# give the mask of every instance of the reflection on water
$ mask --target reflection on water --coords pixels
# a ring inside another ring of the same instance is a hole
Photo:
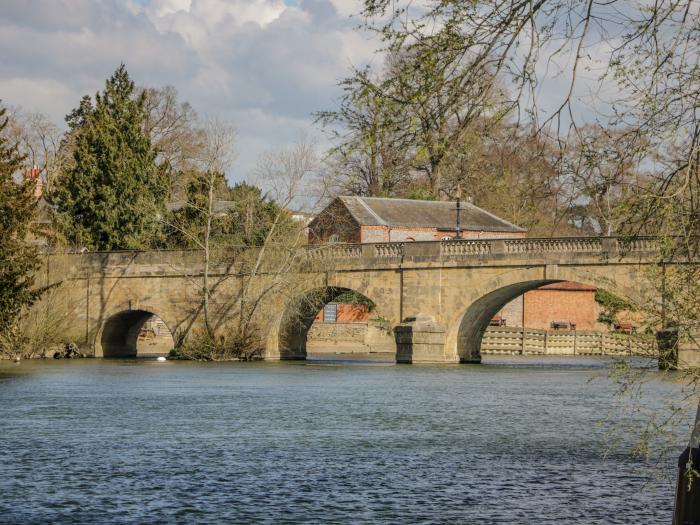
[[[658,467],[629,460],[630,439],[610,446],[605,427],[597,424],[613,405],[613,385],[606,379],[602,362],[594,359],[491,358],[481,366],[397,366],[389,359],[342,358],[301,363],[203,364],[146,360],[0,363],[0,468],[0,522],[5,523],[376,523],[669,523],[673,496],[674,457],[667,458]],[[678,388],[672,381],[658,380],[648,384],[648,407]],[[616,414],[618,425],[639,424],[643,416],[630,411]]]

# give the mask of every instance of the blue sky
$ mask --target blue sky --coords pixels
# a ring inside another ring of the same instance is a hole
[[[324,140],[319,130],[313,125],[312,112],[331,107],[339,92],[336,83],[347,72],[350,65],[371,61],[376,43],[356,30],[358,20],[349,16],[358,11],[360,2],[355,0],[3,0],[0,12],[0,46],[4,54],[0,66],[0,96],[5,104],[48,114],[56,123],[63,124],[63,117],[76,106],[83,94],[93,94],[102,88],[104,81],[123,60],[137,84],[151,86],[173,85],[198,112],[232,121],[238,130],[237,162],[228,175],[232,181],[249,177],[260,153],[292,144],[302,133]]]

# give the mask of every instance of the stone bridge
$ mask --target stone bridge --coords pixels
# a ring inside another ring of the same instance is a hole
[[[396,334],[398,362],[479,363],[481,338],[492,316],[506,303],[529,290],[558,281],[574,281],[602,287],[634,303],[657,300],[655,287],[648,285],[651,271],[660,264],[654,239],[580,238],[525,238],[346,245],[308,246],[281,257],[300,261],[289,275],[266,269],[255,272],[241,270],[236,253],[222,254],[209,272],[214,283],[211,299],[212,322],[222,331],[242,320],[243,302],[260,296],[254,312],[265,342],[263,358],[271,360],[306,358],[306,335],[323,300],[343,290],[354,290],[376,303],[375,315],[383,320]],[[97,357],[135,355],[139,329],[152,314],[159,316],[175,335],[182,337],[202,329],[202,296],[203,256],[199,251],[148,251],[47,255],[44,270],[45,282],[63,281],[60,294],[71,313],[71,336]]]

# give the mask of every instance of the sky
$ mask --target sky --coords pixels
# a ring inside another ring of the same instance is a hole
[[[376,59],[373,52],[379,43],[358,29],[359,20],[350,16],[359,11],[360,0],[2,0],[0,15],[0,97],[4,104],[47,114],[57,124],[64,125],[64,116],[77,106],[82,95],[96,93],[122,61],[137,85],[157,87],[171,85],[179,91],[181,100],[189,101],[199,114],[233,122],[237,130],[237,161],[228,174],[231,181],[249,179],[259,156],[267,151],[290,146],[302,133],[318,140],[323,147],[324,136],[313,122],[312,112],[332,108],[340,93],[337,82],[347,74],[351,65],[360,65]]]
[[[317,141],[321,150],[328,146],[326,137],[313,121],[313,112],[334,108],[342,92],[337,84],[353,67],[370,63],[381,70],[382,57],[374,52],[382,44],[368,32],[359,29],[362,0],[0,0],[0,97],[5,105],[45,113],[56,123],[64,126],[64,118],[86,94],[94,95],[122,61],[137,85],[152,87],[174,86],[202,117],[213,117],[233,123],[237,130],[236,162],[227,174],[230,181],[251,180],[258,158],[267,151],[289,147],[303,135]],[[537,97],[544,116],[559,105],[570,84],[566,69],[572,53],[565,53],[552,60],[542,60],[538,67],[541,80]],[[579,71],[577,112],[590,116],[592,106],[585,101],[601,70],[594,67],[599,55],[605,58],[608,51],[597,44],[586,47],[587,66]]]

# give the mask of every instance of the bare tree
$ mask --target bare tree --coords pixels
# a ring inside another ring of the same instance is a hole
[[[219,218],[216,211],[205,208],[202,213],[206,222],[202,228],[202,238],[198,245],[202,250],[204,261],[203,270],[202,307],[206,328],[205,338],[194,335],[191,341],[183,345],[180,351],[182,355],[192,359],[250,359],[260,355],[264,345],[261,336],[270,306],[284,299],[306,277],[297,271],[305,261],[305,251],[299,247],[304,243],[305,224],[295,220],[287,206],[302,196],[306,181],[313,173],[318,163],[312,143],[303,139],[292,148],[268,153],[261,157],[256,173],[256,181],[267,188],[267,196],[262,196],[254,185],[238,185],[229,190],[235,201],[228,203],[227,217],[234,221],[236,228],[243,228],[251,220],[265,220],[264,235],[253,245],[236,245],[221,239],[207,241],[207,232],[211,232],[211,223]],[[212,151],[223,151],[215,145],[220,143],[218,133],[211,139]],[[236,281],[235,287],[226,287],[225,283],[235,275]],[[223,164],[213,164],[206,167],[222,169]],[[221,154],[210,156],[221,160]],[[213,201],[209,197],[204,200],[209,204]]]
[[[70,160],[70,152],[62,146],[63,134],[59,128],[45,114],[38,112],[28,112],[16,107],[11,113],[7,132],[12,135],[13,139],[18,145],[22,154],[26,156],[27,168],[36,167],[45,185],[45,191],[50,192],[56,178],[64,167]]]
[[[173,200],[182,197],[187,181],[186,173],[200,166],[202,152],[208,148],[209,132],[189,103],[178,101],[178,91],[170,85],[163,88],[141,88],[141,92],[145,95],[145,120],[144,124],[145,130],[158,154],[158,161],[167,165],[170,179],[170,195]]]
[[[317,203],[316,199],[323,199],[325,195],[311,194],[310,187],[318,182],[318,177],[321,165],[316,148],[316,144],[305,135],[301,135],[296,143],[290,147],[264,153],[259,159],[254,172],[254,179],[257,184],[268,192],[269,196],[282,206],[286,208],[297,202],[302,197],[310,197],[312,201],[303,203],[304,207],[313,209]]]

